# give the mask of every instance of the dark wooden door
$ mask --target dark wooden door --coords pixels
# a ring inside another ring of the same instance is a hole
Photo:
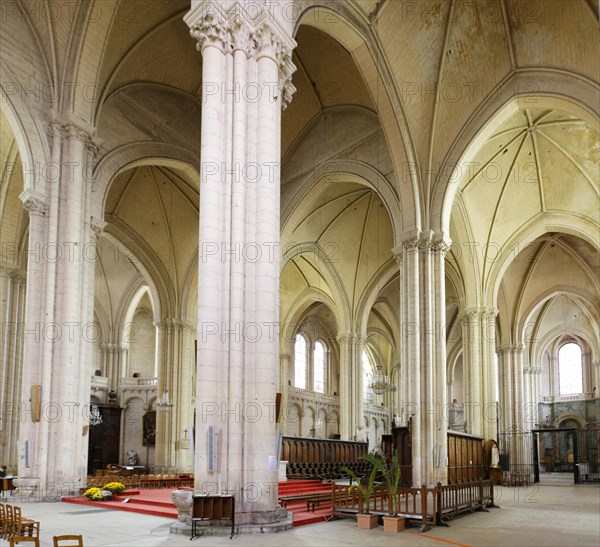
[[[398,427],[392,429],[393,445],[395,452],[398,456],[399,463],[401,468],[401,481],[403,485],[412,485],[412,450],[411,427],[407,426],[408,427]]]
[[[96,469],[104,469],[109,464],[120,464],[119,457],[119,452],[121,413],[121,409],[117,407],[110,407],[107,406],[99,408],[103,419],[103,423],[95,426],[90,426],[88,454],[88,474],[94,474]]]

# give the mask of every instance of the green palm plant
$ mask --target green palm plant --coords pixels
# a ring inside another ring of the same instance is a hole
[[[390,516],[397,516],[399,512],[399,495],[401,476],[402,472],[397,454],[395,454],[391,459],[387,459],[383,456],[379,455],[369,454],[364,458],[373,465],[373,469],[381,474],[387,486],[390,497]]]
[[[352,483],[348,489],[349,492],[356,490],[360,492],[362,499],[362,506],[360,512],[366,514],[370,514],[370,499],[374,490],[375,484],[375,480],[377,473],[377,468],[372,467],[367,483],[363,484],[360,477],[359,478],[353,470],[346,466],[342,466],[340,469],[351,477]],[[362,459],[367,459],[366,457]]]

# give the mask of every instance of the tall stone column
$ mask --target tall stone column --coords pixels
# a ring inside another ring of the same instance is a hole
[[[465,416],[467,432],[476,435],[482,436],[486,439],[495,438],[497,427],[497,413],[496,388],[497,382],[494,363],[494,354],[496,350],[495,325],[495,319],[497,312],[494,308],[482,307],[472,307],[466,309],[461,320],[463,332],[463,370],[468,372],[466,386]]]
[[[448,419],[447,374],[447,363],[446,338],[447,334],[446,319],[445,264],[445,257],[451,245],[450,239],[444,234],[438,234],[432,238],[431,249],[433,256],[433,290],[433,327],[430,332],[434,355],[433,375],[432,381],[435,388],[434,392],[436,404],[435,421],[433,425],[434,429],[433,476],[432,482],[447,484],[447,443]]]
[[[191,454],[188,434],[193,425],[194,402],[192,398],[192,381],[193,376],[195,328],[193,324],[181,319],[167,319],[156,325],[159,344],[159,368],[157,392],[159,398],[167,390],[173,407],[157,407],[157,441],[155,455],[156,465],[180,472],[190,471],[192,467]]]
[[[0,459],[11,468],[15,467],[17,463],[17,439],[19,428],[19,409],[21,405],[21,395],[19,387],[23,364],[24,311],[26,283],[25,277],[18,269],[11,269],[0,266],[0,301],[2,305],[0,337],[0,376],[3,380],[0,386]]]
[[[87,471],[88,434],[84,427],[87,423],[89,410],[92,344],[86,337],[87,326],[91,323],[93,296],[95,254],[90,258],[87,252],[90,242],[95,239],[89,214],[90,187],[86,178],[86,167],[92,162],[96,147],[92,139],[94,130],[72,116],[65,116],[62,122],[63,137],[60,185],[60,205],[57,226],[57,243],[63,254],[56,263],[56,279],[47,281],[56,283],[57,295],[53,319],[61,331],[60,343],[54,345],[51,382],[52,402],[56,404],[57,414],[61,411],[61,418],[50,425],[49,446],[49,479],[55,482],[59,489],[77,491],[85,482]]]
[[[536,391],[537,369],[531,366],[527,366],[523,368],[524,390],[524,400],[523,404],[524,408],[523,421],[525,432],[535,428],[536,423],[538,422]]]
[[[355,440],[367,440],[367,434],[364,430],[365,426],[364,419],[364,396],[362,356],[366,339],[366,336],[362,335],[353,337],[353,353],[351,363],[351,367],[352,371],[351,375],[352,389],[351,394],[352,399],[351,409],[352,407]],[[375,447],[368,447],[371,449]]]
[[[158,370],[157,373],[157,402],[158,404],[166,390],[173,401],[173,394],[171,372],[173,368],[172,357],[172,349],[170,344],[172,336],[172,325],[170,320],[164,319],[155,324],[156,332],[156,353]],[[167,407],[160,407],[156,405],[156,431],[155,454],[155,467],[168,467],[171,453],[171,443],[172,439],[171,430],[172,424],[168,415],[172,409]]]
[[[407,235],[400,248],[395,250],[395,254],[399,257],[401,272],[400,278],[402,283],[400,292],[401,312],[400,322],[403,359],[405,365],[402,370],[402,382],[404,389],[403,411],[401,415],[406,424],[410,421],[412,430],[412,457],[413,475],[412,480],[414,485],[421,485],[424,479],[422,458],[423,444],[421,436],[421,415],[420,411],[422,399],[421,388],[421,374],[420,317],[420,300],[419,259],[418,255],[419,243],[419,232]]]
[[[94,130],[73,115],[55,116],[51,124],[52,144],[52,159],[57,171],[54,184],[49,184],[49,196],[41,198],[28,191],[22,195],[24,206],[30,213],[29,254],[28,259],[25,346],[25,358],[22,387],[23,413],[19,438],[19,476],[36,485],[42,495],[54,497],[77,491],[84,482],[87,472],[87,454],[92,344],[89,337],[93,336],[92,317],[95,254],[89,248],[94,239],[90,209],[90,189],[86,179],[86,168],[91,162],[97,147],[92,138]],[[29,401],[40,398],[40,416],[33,412]]]
[[[289,377],[291,357],[290,353],[280,353],[280,385],[279,389],[281,394],[281,405],[279,421],[282,434],[288,434],[288,424],[289,392],[290,388],[289,381]]]
[[[401,279],[401,325],[403,352],[402,357],[405,364],[401,371],[403,390],[403,411],[401,415],[403,420],[411,420],[412,436],[413,484],[446,482],[447,412],[445,326],[445,274],[444,259],[451,242],[445,235],[417,231],[406,236],[401,247],[395,250],[396,257],[400,257]]]
[[[198,356],[196,412],[195,490],[233,494],[236,499],[236,521],[242,524],[275,524],[286,517],[277,505],[278,450],[276,443],[275,400],[279,385],[279,234],[281,109],[291,98],[292,50],[295,46],[289,23],[277,19],[263,3],[243,1],[235,2],[194,1],[185,19],[203,55],[199,259]]]
[[[391,381],[393,388],[390,399],[391,420],[396,416],[400,416],[402,404],[402,385],[401,381],[402,367],[400,360],[397,360],[393,363],[392,368]]]
[[[522,344],[516,344],[512,349],[513,356],[512,360],[513,368],[513,388],[514,418],[513,427],[520,430],[523,430],[524,424],[525,400],[524,395],[524,367],[523,360],[524,354],[523,352],[524,348]]]
[[[352,364],[353,358],[352,352],[353,336],[349,333],[339,333],[337,340],[339,345],[340,361],[339,367],[340,373],[340,435],[342,440],[354,440],[354,436],[356,431],[356,426],[352,409],[353,404],[352,393],[352,380],[353,368]]]
[[[462,317],[461,321],[463,336],[463,370],[469,369],[469,379],[466,385],[465,416],[466,431],[474,435],[482,435],[482,414],[480,410],[483,405],[484,397],[483,393],[484,389],[482,382],[481,349],[481,310],[475,307],[466,309]]]
[[[29,254],[27,262],[27,295],[25,307],[24,336],[25,346],[21,384],[20,405],[16,410],[20,424],[18,442],[18,475],[24,482],[19,485],[19,490],[23,493],[39,492],[46,483],[48,460],[47,431],[48,423],[39,418],[36,406],[30,401],[32,393],[41,394],[41,387],[45,380],[50,378],[50,359],[44,359],[45,344],[41,333],[45,324],[45,291],[47,262],[41,259],[42,249],[47,249],[48,221],[47,198],[28,191],[21,195],[23,206],[29,213]],[[50,392],[45,398],[50,402]]]

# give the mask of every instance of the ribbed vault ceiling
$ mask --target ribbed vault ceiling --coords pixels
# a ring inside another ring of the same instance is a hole
[[[568,234],[547,233],[523,248],[513,259],[502,279],[499,289],[497,303],[503,344],[519,337],[520,333],[510,329],[509,325],[516,325],[525,330],[522,336],[540,342],[540,336],[550,331],[565,331],[570,329],[574,332],[597,330],[598,315],[600,308],[600,280],[597,273],[600,269],[600,255],[594,247],[582,239]],[[546,323],[542,326],[541,321],[546,316]],[[551,309],[557,313],[549,313]],[[562,314],[557,311],[562,309]]]
[[[179,289],[185,281],[190,269],[196,269],[197,265],[192,262],[198,247],[198,213],[199,201],[197,176],[173,167],[147,166],[140,166],[121,173],[112,184],[106,201],[105,220],[114,225],[122,232],[133,247],[131,250],[135,253],[137,248],[157,258],[168,275],[173,287]]]
[[[17,264],[17,250],[21,244],[28,245],[24,238],[29,222],[29,216],[22,206],[22,202],[19,196],[23,190],[23,176],[22,163],[14,136],[4,115],[0,112],[0,250],[0,264],[4,263],[8,267],[20,266],[24,268],[25,264]]]
[[[290,239],[281,243],[286,248],[311,243],[322,249],[324,255],[316,261],[325,260],[335,271],[343,287],[345,294],[352,309],[357,304],[369,282],[392,257],[391,250],[393,246],[392,229],[387,211],[376,194],[363,186],[353,183],[335,182],[337,183],[324,183],[313,189],[302,205],[304,213],[301,219],[290,233]],[[301,256],[294,259],[295,267],[304,272],[303,264],[315,259],[310,256]],[[307,268],[307,275],[311,276],[312,281],[307,278],[306,282],[317,282],[317,278]]]
[[[484,273],[492,266],[501,248],[505,248],[515,235],[543,213],[558,213],[586,217],[597,223],[600,206],[600,191],[598,175],[600,144],[598,132],[583,121],[569,114],[557,110],[528,109],[519,111],[498,128],[482,147],[469,167],[463,171],[452,215],[453,239],[476,242],[480,248],[481,262]]]

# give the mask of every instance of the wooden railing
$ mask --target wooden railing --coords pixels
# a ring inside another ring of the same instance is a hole
[[[399,506],[398,515],[403,516],[407,519],[420,523],[420,532],[429,530],[436,522],[436,516],[438,512],[438,488],[428,488],[424,485],[420,488],[401,488],[399,492]],[[332,517],[354,517],[360,512],[364,512],[364,501],[360,491],[347,485],[332,484]],[[390,514],[391,501],[389,492],[385,486],[377,486],[369,500],[369,513],[386,516]]]
[[[437,484],[435,488],[428,488],[424,485],[420,488],[400,488],[399,493],[398,515],[419,523],[421,532],[428,530],[434,525],[439,525],[447,526],[446,520],[452,519],[456,514],[468,511],[487,511],[487,507],[497,507],[494,502],[493,481],[489,479],[447,485]],[[360,512],[364,512],[363,498],[360,490],[341,484],[332,484],[332,517],[354,517]],[[385,486],[377,486],[369,500],[369,513],[386,516],[390,514],[391,500],[389,492]]]
[[[472,512],[476,510],[485,511],[487,507],[498,507],[494,504],[493,483],[491,479],[445,485],[437,484],[437,504],[436,525],[448,525],[444,520],[451,519],[457,514],[468,511]]]

